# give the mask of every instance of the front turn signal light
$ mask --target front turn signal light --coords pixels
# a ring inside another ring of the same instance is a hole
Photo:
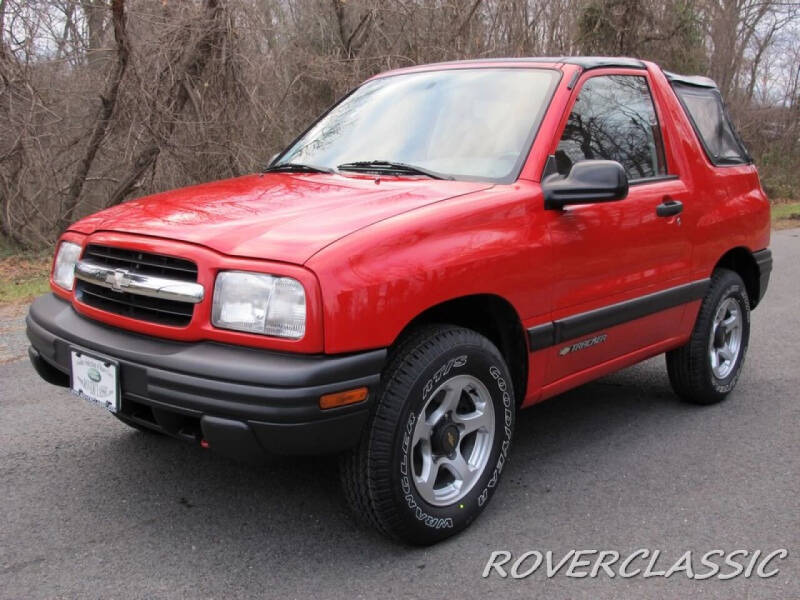
[[[355,389],[321,396],[319,403],[320,408],[324,410],[362,402],[368,397],[368,388],[362,387]]]

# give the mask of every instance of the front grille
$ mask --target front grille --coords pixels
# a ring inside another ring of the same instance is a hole
[[[155,298],[111,289],[81,280],[76,280],[76,294],[79,301],[89,306],[108,312],[139,320],[180,327],[188,325],[192,319],[194,307],[193,303]],[[168,278],[174,280],[189,282],[197,282],[197,266],[192,262],[185,259],[107,246],[88,245],[82,259],[115,269],[125,269],[131,273]]]
[[[185,259],[142,252],[134,250],[95,245],[88,245],[82,258],[104,266],[126,269],[131,272],[140,274],[194,282],[197,280],[197,266],[191,261]]]

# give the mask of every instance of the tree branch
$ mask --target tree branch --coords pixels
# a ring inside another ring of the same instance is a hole
[[[120,84],[123,78],[129,59],[130,54],[126,28],[126,21],[124,0],[112,0],[112,16],[116,46],[116,64],[101,99],[101,107],[88,145],[70,186],[59,224],[61,229],[65,229],[72,221],[87,177],[110,123],[117,101]]]
[[[123,201],[146,171],[155,164],[164,143],[168,142],[174,131],[179,117],[190,97],[190,87],[187,83],[197,78],[204,70],[212,53],[213,48],[217,45],[224,32],[222,25],[224,10],[220,0],[205,0],[205,21],[201,29],[202,33],[198,40],[185,52],[168,93],[163,116],[167,122],[160,132],[155,126],[151,126],[151,140],[134,159],[132,168],[109,198],[108,205],[112,206]]]

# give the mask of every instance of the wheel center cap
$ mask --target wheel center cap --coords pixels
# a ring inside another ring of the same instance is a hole
[[[432,445],[435,452],[440,454],[449,455],[453,453],[458,446],[460,439],[460,433],[458,428],[453,422],[448,422],[435,429],[432,439]]]
[[[725,333],[724,329],[720,325],[717,329],[714,336],[714,348],[722,348],[725,343]]]

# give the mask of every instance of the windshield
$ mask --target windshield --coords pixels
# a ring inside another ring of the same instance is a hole
[[[273,166],[292,163],[347,170],[372,170],[367,163],[378,161],[411,165],[448,178],[487,180],[497,182],[513,180],[517,176],[559,77],[559,72],[545,69],[515,69],[475,68],[403,74],[373,80],[364,84],[336,106],[288,149]]]

